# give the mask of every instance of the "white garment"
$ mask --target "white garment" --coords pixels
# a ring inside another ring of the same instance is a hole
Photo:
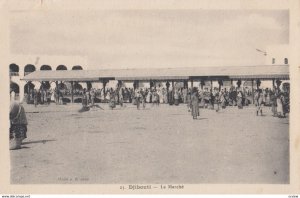
[[[283,115],[283,106],[282,102],[280,98],[277,98],[277,113],[281,115]]]
[[[15,99],[15,92],[13,90],[11,93],[11,100],[14,101]]]

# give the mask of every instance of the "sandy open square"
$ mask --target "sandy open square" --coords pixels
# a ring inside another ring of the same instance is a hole
[[[235,107],[229,107],[219,113],[208,109],[200,109],[200,119],[193,120],[185,105],[175,106],[163,105],[153,107],[147,103],[146,110],[137,110],[135,106],[128,104],[123,108],[118,107],[110,111],[107,104],[99,104],[103,109],[95,108],[87,112],[79,113],[80,104],[40,106],[36,107],[24,104],[28,121],[28,138],[23,141],[22,149],[10,151],[11,157],[11,183],[18,184],[48,184],[75,183],[104,184],[129,183],[192,183],[289,183],[289,119],[272,117],[269,107],[264,108],[265,116],[255,116],[255,107],[246,107],[240,110]]]

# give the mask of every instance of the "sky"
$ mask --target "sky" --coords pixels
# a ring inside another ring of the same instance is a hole
[[[124,68],[196,67],[207,66],[225,66],[260,65],[265,63],[265,56],[255,49],[265,50],[270,45],[289,44],[289,14],[287,10],[206,10],[202,9],[188,10],[86,10],[80,10],[13,11],[10,16],[10,49],[12,54],[18,54],[83,56],[87,57],[89,69]]]

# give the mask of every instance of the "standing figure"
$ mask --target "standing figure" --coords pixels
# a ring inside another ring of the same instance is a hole
[[[187,104],[187,95],[188,91],[187,88],[184,88],[182,92],[183,98],[183,103],[186,104]]]
[[[218,91],[214,91],[215,105],[216,103],[217,107],[216,112],[219,112],[220,108],[221,99],[220,94]]]
[[[173,90],[169,90],[171,91],[168,91],[168,99],[169,105],[173,105],[174,103]]]
[[[44,102],[44,94],[45,94],[43,89],[40,89],[39,93],[40,91],[40,104],[44,104],[45,100]]]
[[[110,93],[109,96],[110,97],[109,100],[109,106],[112,111],[116,106],[115,94],[113,90],[111,89],[109,93]]]
[[[174,95],[174,103],[177,107],[179,104],[179,94],[178,90],[175,90]]]
[[[10,141],[10,148],[11,150],[16,149],[20,149],[21,147],[22,142],[26,137],[27,139],[27,120],[24,108],[21,104],[14,101],[12,101],[10,107],[10,116],[9,114],[10,120],[10,130],[9,128],[10,133],[9,137]]]
[[[243,108],[242,99],[243,101],[243,96],[241,91],[239,91],[237,95],[237,103],[238,109],[242,109]]]
[[[58,95],[59,99],[59,104],[62,105],[63,105],[63,95],[62,90],[59,90],[58,94],[60,95]]]
[[[270,101],[272,113],[273,115],[271,116],[276,117],[277,115],[277,98],[275,93],[271,91],[270,92]]]
[[[142,89],[140,93],[141,97],[141,101],[143,109],[145,109],[146,105],[146,94],[147,94],[145,90]]]
[[[122,108],[123,106],[124,99],[123,94],[123,88],[120,88],[119,91],[119,103]]]
[[[191,98],[191,100],[192,112],[191,112],[193,119],[197,119],[197,116],[200,116],[199,107],[199,98],[197,88],[194,88],[193,91]]]
[[[226,107],[226,95],[224,94],[226,94],[222,89],[219,95],[219,98],[222,109],[225,109]]]
[[[95,103],[95,99],[96,95],[95,90],[92,88],[90,92],[91,104],[92,107],[94,107]]]
[[[188,112],[192,111],[191,110],[191,96],[192,94],[190,89],[188,89],[187,96],[187,102]]]
[[[48,90],[46,96],[47,94],[47,104],[50,105],[51,101],[51,97],[52,95],[51,90]]]
[[[167,89],[164,88],[164,95],[163,93],[164,100],[164,104],[167,104],[168,102],[168,93]]]
[[[152,97],[153,95],[152,99],[153,97],[153,105],[159,106],[160,101],[159,97],[159,93],[158,95],[157,91],[154,91]]]
[[[136,103],[138,111],[140,109],[141,95],[139,90],[136,90],[135,92],[135,96],[134,96]]]
[[[34,89],[33,93],[33,97],[35,108],[38,104],[38,93],[36,89]]]
[[[54,97],[56,105],[58,105],[59,101],[58,98],[59,100],[58,94],[59,96],[58,92],[60,91],[56,88],[54,90]]]
[[[261,89],[258,89],[256,92],[254,97],[256,106],[257,107],[256,110],[256,114],[258,117],[259,111],[262,116],[262,111],[263,97],[264,97]]]
[[[86,94],[87,102],[87,104],[85,105],[89,106],[90,100],[90,91],[87,90],[85,94]]]
[[[151,93],[151,92],[152,91],[148,90],[146,98],[146,102],[149,103],[150,103]]]
[[[279,118],[281,118],[285,117],[284,109],[284,105],[283,100],[284,98],[282,93],[280,92],[277,97],[277,101],[276,99],[277,105],[277,114]]]
[[[82,106],[83,108],[87,108],[87,100],[86,89],[83,89],[82,98]]]

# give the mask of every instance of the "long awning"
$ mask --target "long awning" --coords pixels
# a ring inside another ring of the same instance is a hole
[[[20,80],[33,81],[91,81],[114,80],[163,80],[175,80],[202,79],[206,80],[229,79],[243,79],[247,80],[252,79],[259,79],[263,80],[280,79],[284,80],[289,79],[289,65],[260,65],[258,66],[235,66],[213,67],[176,68],[166,68],[128,69],[117,69],[95,70],[69,70],[47,71],[35,71],[25,76]]]

